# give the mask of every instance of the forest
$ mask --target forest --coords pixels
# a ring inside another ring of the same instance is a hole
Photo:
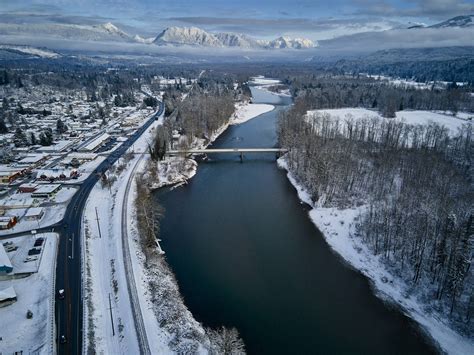
[[[474,335],[472,317],[474,309],[473,289],[474,285],[473,270],[470,266],[474,249],[473,201],[474,197],[472,160],[474,153],[472,123],[466,122],[454,137],[443,127],[436,125],[410,125],[395,119],[383,119],[377,116],[356,120],[349,116],[336,118],[320,113],[306,114],[309,109],[331,107],[344,107],[350,104],[350,96],[355,103],[362,97],[368,105],[373,98],[372,94],[378,93],[377,102],[383,102],[384,89],[375,87],[365,92],[337,90],[343,86],[338,80],[323,79],[304,89],[299,81],[291,90],[298,95],[292,108],[280,115],[278,128],[279,142],[282,147],[290,149],[286,157],[290,169],[310,193],[312,198],[319,206],[345,208],[360,206],[362,211],[356,230],[356,237],[368,246],[374,256],[380,256],[392,272],[405,281],[411,294],[418,298],[427,308],[443,314],[459,330],[469,337]],[[389,89],[400,98],[414,97],[405,102],[416,109],[449,101],[450,91],[436,93],[424,90],[417,91]],[[458,105],[467,103],[460,99]]]

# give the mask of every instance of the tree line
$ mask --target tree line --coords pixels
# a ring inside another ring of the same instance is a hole
[[[469,336],[474,334],[472,319],[474,300],[472,292],[474,281],[473,271],[470,265],[474,249],[473,201],[474,201],[472,160],[474,152],[472,124],[466,123],[454,137],[443,127],[433,124],[424,126],[412,125],[393,119],[382,119],[374,116],[356,120],[350,116],[336,118],[320,113],[306,115],[307,110],[322,104],[308,100],[308,95],[301,95],[290,110],[281,114],[279,119],[278,132],[280,145],[291,150],[286,157],[290,169],[311,194],[313,201],[317,201],[320,206],[346,208],[356,206],[365,206],[357,223],[356,234],[369,248],[374,255],[379,255],[394,273],[406,281],[410,292],[420,297],[427,307],[432,307],[447,316],[457,328]]]

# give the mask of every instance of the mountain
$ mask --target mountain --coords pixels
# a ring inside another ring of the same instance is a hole
[[[455,17],[443,22],[430,26],[428,27],[433,28],[442,28],[457,27],[462,28],[473,27],[474,25],[474,15],[468,15],[466,16],[459,16]]]
[[[311,48],[315,47],[315,43],[310,40],[301,38],[297,38],[293,39],[286,37],[280,37],[272,41],[268,42],[267,47],[271,48],[284,49],[282,48],[300,49]]]
[[[220,47],[224,45],[222,43],[216,36],[196,27],[169,27],[163,31],[157,36],[153,42],[154,44],[163,45],[167,44],[178,45],[193,45],[197,46]]]
[[[123,38],[129,40],[132,38],[130,35],[123,31],[113,24],[109,22],[104,24],[93,26],[98,29],[106,32],[112,35],[113,36],[118,36]]]
[[[30,37],[40,39],[46,38],[51,39],[60,39],[86,41],[134,42],[133,37],[121,30],[116,26],[111,23],[100,24],[96,25],[84,25],[64,23],[10,23],[4,22],[0,24],[0,35]]]
[[[50,59],[59,58],[60,54],[45,48],[41,48],[29,46],[15,45],[0,45],[0,59],[9,59],[32,58],[46,58]]]
[[[280,37],[272,41],[256,40],[248,36],[242,34],[226,33],[209,33],[202,29],[195,27],[169,27],[160,33],[152,43],[159,45],[173,45],[177,46],[184,45],[210,47],[231,47],[261,49],[303,49],[316,47],[315,43],[307,39],[293,39],[286,37]]]

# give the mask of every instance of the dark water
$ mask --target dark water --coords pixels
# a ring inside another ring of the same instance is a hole
[[[435,352],[410,320],[375,297],[365,277],[347,266],[332,252],[308,217],[306,207],[300,204],[295,191],[286,178],[285,172],[277,168],[274,154],[247,155],[241,164],[238,156],[221,155],[199,165],[198,173],[187,186],[171,190],[162,190],[155,196],[167,211],[161,223],[162,246],[169,262],[177,277],[181,291],[187,305],[195,317],[206,326],[235,326],[245,341],[248,352],[252,354],[339,354],[343,353],[372,354],[421,354]],[[212,147],[273,147],[276,143],[275,125],[277,112],[286,108],[278,105],[275,110],[239,126],[230,127]],[[254,90],[254,101],[259,102],[274,101],[276,97]]]

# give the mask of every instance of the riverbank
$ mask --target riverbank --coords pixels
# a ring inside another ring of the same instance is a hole
[[[301,201],[307,204],[311,207],[309,214],[310,219],[322,233],[327,243],[344,261],[367,277],[370,281],[377,296],[386,301],[396,305],[408,316],[420,324],[422,328],[443,351],[450,354],[463,354],[474,353],[474,343],[459,334],[442,321],[440,315],[432,312],[428,313],[423,309],[422,305],[413,298],[407,297],[408,293],[404,282],[390,273],[379,258],[373,255],[363,243],[355,235],[355,228],[361,215],[364,211],[364,206],[340,210],[335,208],[321,208],[312,200],[302,184],[300,184],[290,170],[284,157],[278,160],[279,167],[286,170],[288,179],[295,188]]]
[[[196,174],[198,166],[197,161],[191,158],[179,157],[167,157],[156,164],[157,177],[151,184],[151,189],[154,190],[167,186],[184,184]],[[235,111],[228,123],[222,126],[206,141],[203,139],[194,139],[191,149],[203,149],[210,145],[230,126],[244,123],[262,114],[272,111],[276,107],[268,104],[254,104],[247,102],[236,103],[235,107]]]

